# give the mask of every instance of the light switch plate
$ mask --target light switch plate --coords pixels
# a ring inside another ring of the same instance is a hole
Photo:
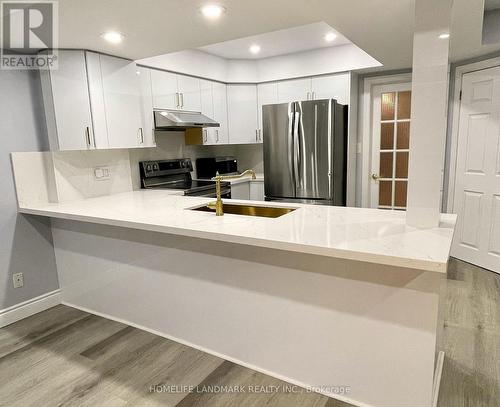
[[[109,180],[111,177],[111,173],[110,168],[105,166],[100,166],[102,167],[94,167],[94,178],[99,181],[105,180]]]

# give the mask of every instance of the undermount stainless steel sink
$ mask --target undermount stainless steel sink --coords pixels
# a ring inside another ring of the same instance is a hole
[[[277,218],[284,215],[289,213],[295,210],[296,208],[273,207],[265,206],[250,205],[230,204],[223,202],[223,210],[224,214],[232,214],[237,215],[252,216],[273,218]],[[215,215],[215,210],[207,205],[206,205],[194,208],[190,208],[192,210],[207,212],[213,212]]]

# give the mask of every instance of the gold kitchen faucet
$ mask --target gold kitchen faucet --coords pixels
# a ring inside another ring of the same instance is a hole
[[[221,175],[217,172],[215,177],[212,178],[213,181],[216,181],[216,195],[217,199],[213,202],[210,202],[207,206],[212,209],[215,209],[216,213],[216,216],[224,216],[223,206],[223,202],[221,196],[221,180],[236,179],[241,178],[247,175],[251,175],[252,179],[256,179],[255,171],[251,170],[246,170],[238,175]]]

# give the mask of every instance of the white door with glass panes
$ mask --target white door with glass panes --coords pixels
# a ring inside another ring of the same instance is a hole
[[[451,252],[452,256],[496,272],[500,274],[500,66],[464,74],[462,80],[462,98],[460,106],[454,194],[452,212],[457,214],[458,218]]]
[[[407,202],[408,170],[408,164],[410,151],[411,101],[411,83],[396,84],[377,86],[373,88],[372,144],[371,173],[364,175],[370,177],[370,206],[375,208],[405,210]]]

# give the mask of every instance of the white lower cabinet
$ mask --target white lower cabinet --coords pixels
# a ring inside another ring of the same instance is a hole
[[[247,182],[243,182],[232,184],[231,185],[231,199],[249,200],[250,198],[250,188],[249,186],[250,182],[246,181]]]
[[[251,200],[259,201],[263,201],[265,200],[264,187],[264,181],[251,181],[253,182],[249,182],[250,201]]]
[[[227,85],[227,92],[228,119],[229,137],[229,144],[246,144],[259,142],[258,133],[257,95],[257,85]]]

